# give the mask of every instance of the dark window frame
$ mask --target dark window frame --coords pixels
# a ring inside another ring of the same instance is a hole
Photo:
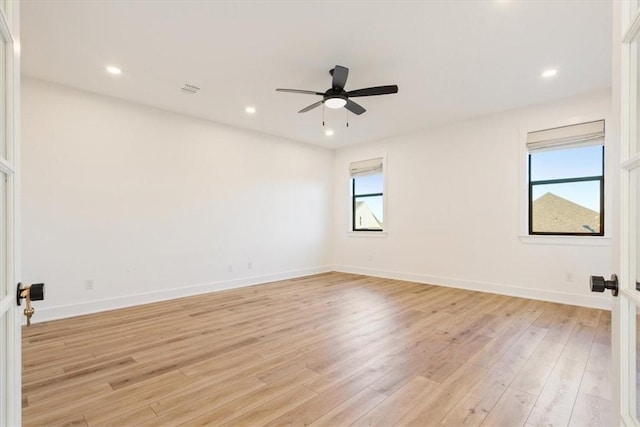
[[[356,205],[357,199],[360,199],[370,197],[383,197],[383,210],[384,208],[384,192],[378,193],[374,193],[356,194],[355,183],[356,177],[351,177],[352,185],[352,232],[384,232],[384,221],[382,229],[364,228],[356,228]]]
[[[573,236],[604,236],[604,219],[605,215],[604,204],[605,196],[604,192],[605,158],[604,146],[603,144],[601,157],[602,163],[602,175],[585,177],[567,178],[531,181],[531,152],[528,156],[528,181],[529,185],[528,210],[528,227],[529,235]],[[582,182],[590,182],[592,181],[599,181],[600,193],[600,217],[599,232],[595,233],[555,232],[533,232],[533,187],[536,185],[543,185]]]

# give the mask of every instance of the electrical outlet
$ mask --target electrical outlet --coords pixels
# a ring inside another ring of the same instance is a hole
[[[227,269],[229,273],[233,272],[233,266],[234,265],[230,264],[228,265],[228,269]]]
[[[565,281],[568,282],[573,282],[573,275],[571,273],[567,272],[565,274]]]
[[[251,270],[253,266],[253,262],[251,261],[249,261],[247,265],[247,267],[250,271]]]
[[[93,290],[94,288],[94,281],[92,280],[85,280],[84,284],[85,290]]]

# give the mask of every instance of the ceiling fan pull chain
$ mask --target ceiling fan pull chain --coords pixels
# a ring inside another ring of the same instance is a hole
[[[325,106],[323,102],[323,118],[322,125],[324,128],[325,124]]]
[[[345,109],[346,113],[346,126],[348,129],[349,125],[349,111]]]

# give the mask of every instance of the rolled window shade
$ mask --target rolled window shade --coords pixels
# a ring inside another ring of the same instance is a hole
[[[527,133],[527,141],[526,145],[529,152],[593,145],[604,145],[605,124],[603,120],[590,122]]]
[[[375,159],[361,160],[363,161],[352,162],[349,167],[350,175],[352,177],[356,177],[370,175],[380,173],[383,171],[383,158],[373,158]]]

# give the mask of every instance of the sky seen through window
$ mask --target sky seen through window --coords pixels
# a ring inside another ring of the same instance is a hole
[[[597,176],[603,175],[602,145],[590,146],[566,149],[537,152],[531,155],[531,181]],[[598,181],[589,181],[559,184],[537,185],[533,186],[533,197],[534,201],[548,192],[598,212],[600,211],[600,190]]]
[[[382,173],[375,174],[358,177],[355,178],[355,195],[374,194],[383,193],[384,182]],[[366,198],[360,198],[356,200],[365,202],[369,207],[372,212],[380,222],[383,222],[383,197],[368,197]]]

